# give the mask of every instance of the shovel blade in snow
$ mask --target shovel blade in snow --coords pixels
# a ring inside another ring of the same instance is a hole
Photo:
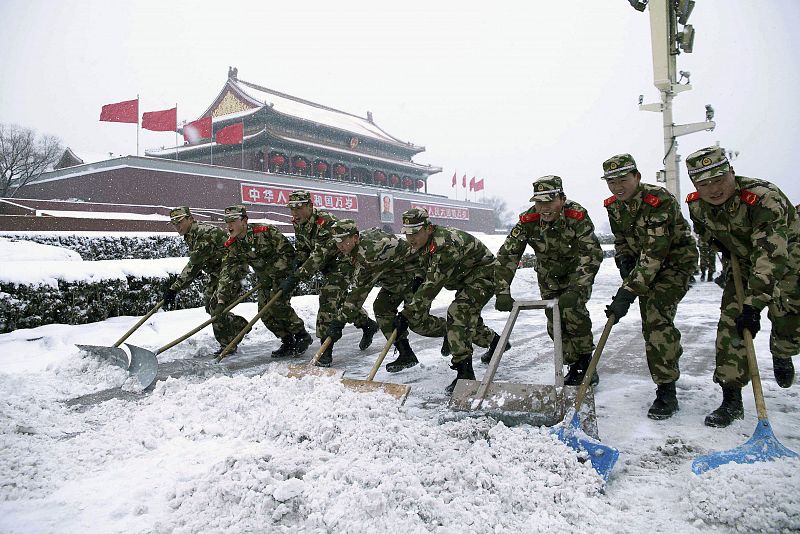
[[[510,426],[521,424],[530,424],[536,426],[553,426],[564,420],[568,409],[573,407],[578,388],[573,386],[563,386],[494,382],[489,385],[486,395],[481,403],[477,395],[481,382],[463,379],[458,381],[449,402],[449,408],[457,412],[465,412],[471,415],[492,417],[501,421]],[[581,412],[581,427],[586,434],[594,437],[598,436],[593,392],[591,388],[587,393]]]
[[[569,423],[565,420],[559,425],[551,429],[551,433],[556,436],[559,440],[577,452],[582,461],[588,460],[599,475],[606,481],[619,456],[619,451],[586,434],[581,427],[580,414],[574,413]]]
[[[696,458],[692,464],[692,470],[697,476],[727,463],[751,464],[758,462],[769,461],[781,458],[797,458],[798,454],[782,445],[774,435],[768,420],[759,420],[753,435],[746,443],[730,450],[711,453]]]
[[[364,393],[376,391],[381,391],[395,398],[400,401],[401,405],[406,401],[411,389],[409,385],[354,379],[344,378],[340,380],[344,386],[355,391]]]
[[[94,357],[126,370],[129,368],[129,360],[128,356],[124,350],[118,347],[87,345],[76,345],[80,350]]]
[[[292,378],[301,378],[305,376],[333,377],[341,374],[343,372],[335,368],[328,368],[320,367],[309,364],[305,364],[303,365],[289,365],[287,373],[287,377]]]

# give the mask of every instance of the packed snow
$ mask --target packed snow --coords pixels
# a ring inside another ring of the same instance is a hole
[[[279,343],[259,322],[235,353],[219,365],[220,371],[158,382],[151,393],[79,407],[66,404],[71,399],[126,384],[127,372],[82,354],[75,344],[110,345],[135,323],[138,317],[118,317],[87,325],[49,325],[0,335],[0,531],[5,532],[569,532],[789,532],[800,530],[800,460],[724,466],[697,477],[690,466],[696,456],[741,445],[751,436],[757,422],[751,389],[744,390],[746,418],[723,430],[704,427],[702,418],[719,404],[722,395],[712,380],[715,328],[721,291],[714,283],[697,282],[682,302],[677,319],[684,346],[678,392],[681,410],[668,421],[652,421],[645,416],[655,390],[647,371],[637,305],[612,331],[599,366],[600,382],[595,393],[600,438],[621,453],[606,485],[588,464],[579,463],[576,453],[552,438],[548,429],[522,425],[510,427],[486,417],[451,418],[443,389],[455,375],[439,352],[441,340],[411,335],[411,343],[422,364],[394,375],[379,370],[376,381],[410,384],[412,392],[404,405],[384,393],[359,393],[343,387],[338,378],[287,378],[287,364],[305,364],[319,344],[291,363],[268,358]],[[496,377],[497,381],[553,384],[552,349],[541,311],[521,313]],[[762,331],[755,339],[770,422],[779,441],[800,452],[799,388],[781,389],[774,382],[768,344],[769,322],[763,317]],[[128,342],[154,351],[208,318],[200,308],[157,313],[129,338]],[[351,378],[365,378],[385,340],[378,334],[367,352],[356,349],[361,332],[350,326],[334,351],[334,366]],[[611,260],[602,265],[589,306],[597,337],[605,322],[603,310],[621,281]],[[218,348],[209,327],[157,357],[162,365],[193,360]],[[116,273],[180,269],[186,259],[159,260],[114,262]],[[80,266],[87,273],[100,273],[104,262],[59,261],[59,255],[26,260],[55,264],[47,276],[69,275],[68,263]],[[519,270],[511,290],[517,299],[538,299],[534,270]],[[294,297],[294,307],[312,332],[317,310],[316,296]],[[492,300],[482,313],[487,324],[500,332],[508,315],[494,310]],[[443,316],[453,294],[445,290],[434,303],[433,312]],[[240,304],[235,311],[248,319],[256,313],[256,304]],[[237,372],[235,363],[251,358],[260,366]],[[478,361],[483,349],[475,348],[475,369],[480,379],[486,367]],[[17,263],[3,259],[1,273]]]

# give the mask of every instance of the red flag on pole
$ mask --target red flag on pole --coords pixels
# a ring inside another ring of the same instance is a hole
[[[177,130],[177,107],[174,108],[160,111],[148,112],[143,113],[142,120],[142,128],[153,131],[168,131],[173,132]]]
[[[452,178],[452,182],[451,187],[455,187],[456,186],[457,178],[457,174],[455,171],[454,174]]]
[[[462,187],[466,188],[467,184],[466,178],[466,174],[464,174],[462,178]]]
[[[138,123],[138,97],[137,99],[104,105],[102,107],[99,121],[130,123]]]
[[[475,185],[476,183],[474,175],[469,182],[469,187],[470,191],[476,190],[475,189]]]
[[[474,190],[475,192],[480,191],[484,189],[484,179],[479,179],[481,180],[476,181],[474,186]]]
[[[203,139],[208,139],[212,137],[212,117],[208,116],[197,120],[187,124],[184,126],[183,133],[184,139],[191,144],[196,143]]]
[[[230,145],[235,144],[241,144],[243,141],[243,123],[239,122],[219,130],[216,135],[216,140],[218,144]]]

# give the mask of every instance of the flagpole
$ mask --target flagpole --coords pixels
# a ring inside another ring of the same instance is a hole
[[[178,106],[176,102],[175,113],[176,118],[175,139],[175,154],[176,162],[178,159],[178,142],[177,121],[177,108]]]
[[[137,94],[137,120],[136,141],[136,155],[139,156],[139,131],[140,127],[139,108],[139,94]]]
[[[241,168],[244,169],[244,150],[243,152],[244,146],[244,131],[243,118],[242,120],[242,130],[241,151]]]

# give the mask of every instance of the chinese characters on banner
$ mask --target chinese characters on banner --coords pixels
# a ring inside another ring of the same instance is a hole
[[[469,208],[450,207],[435,205],[412,203],[411,208],[423,208],[427,210],[431,218],[451,219],[462,220],[469,220]]]
[[[247,203],[278,206],[286,206],[290,193],[295,189],[277,186],[240,183],[242,202]],[[310,191],[314,205],[323,209],[345,211],[358,212],[358,200],[356,195]]]

